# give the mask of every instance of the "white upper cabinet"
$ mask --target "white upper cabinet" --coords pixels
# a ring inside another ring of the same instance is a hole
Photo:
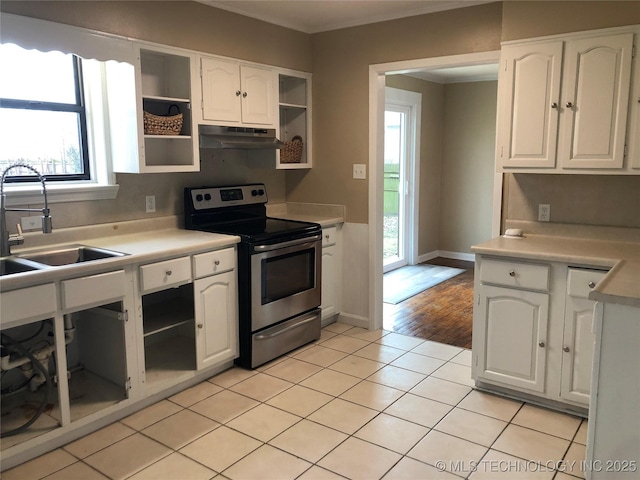
[[[191,80],[193,73],[195,57],[190,52],[153,45],[140,44],[135,72],[135,99],[124,95],[123,83],[128,81],[119,64],[109,65],[106,72],[112,87],[109,92],[109,106],[122,112],[117,123],[110,127],[111,137],[128,138],[128,142],[112,142],[116,145],[131,145],[134,141],[132,131],[137,131],[137,155],[125,155],[118,151],[114,151],[113,162],[115,172],[146,173],[186,172],[199,170],[198,156],[194,155],[197,137],[193,135],[192,97]],[[114,102],[121,104],[126,100],[129,105],[136,104],[136,115],[127,115],[127,110],[124,106],[118,107]],[[177,119],[181,115],[181,122]]]
[[[559,158],[563,168],[622,168],[624,156],[633,45],[633,33],[576,40],[567,43],[565,69],[562,91],[562,114],[559,144]]]
[[[580,173],[640,173],[633,169],[634,160],[625,157],[638,132],[630,94],[632,83],[634,32],[621,32],[618,28],[615,33],[601,34],[585,34],[567,39],[558,37],[548,41],[533,41],[503,46],[502,52],[498,115],[497,164],[503,171],[520,172]]]
[[[502,51],[501,86],[500,114],[501,124],[498,134],[498,157],[504,167],[526,167],[553,168],[555,163],[557,136],[563,42],[559,41],[541,44],[504,47]]]
[[[278,81],[277,74],[271,69],[240,64],[236,62],[207,57],[201,57],[202,117],[204,121],[216,122],[230,124],[242,124],[275,127],[277,116]]]

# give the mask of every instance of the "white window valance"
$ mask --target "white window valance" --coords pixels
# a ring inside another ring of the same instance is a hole
[[[96,59],[102,61],[114,60],[119,62],[136,63],[136,56],[134,42],[123,38],[78,27],[10,14],[2,13],[0,17],[0,43],[12,43],[27,49],[34,49],[45,52],[50,51],[57,51],[74,54],[86,59]]]

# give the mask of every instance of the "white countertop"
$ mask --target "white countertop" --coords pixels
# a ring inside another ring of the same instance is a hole
[[[548,261],[556,261],[581,266],[607,267],[611,269],[605,277],[590,294],[591,299],[604,302],[616,303],[640,307],[640,243],[587,239],[583,238],[525,234],[524,238],[511,238],[499,237],[471,247],[473,253]]]
[[[86,235],[75,237],[71,234],[61,235],[57,238],[60,242],[29,248],[13,249],[14,256],[43,249],[72,244],[78,244],[118,251],[127,255],[101,260],[49,268],[0,277],[0,291],[6,291],[74,277],[96,274],[131,264],[147,263],[159,260],[199,253],[234,245],[240,241],[239,237],[235,236],[187,230],[173,227],[144,231],[136,233],[112,234],[92,238]]]

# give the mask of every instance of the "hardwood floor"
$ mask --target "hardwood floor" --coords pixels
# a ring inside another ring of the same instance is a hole
[[[396,305],[383,303],[383,328],[402,334],[411,335],[418,337],[465,348],[471,348],[472,323],[473,315],[473,288],[474,266],[473,262],[441,258],[437,258],[424,263],[465,269],[465,272],[426,290]]]

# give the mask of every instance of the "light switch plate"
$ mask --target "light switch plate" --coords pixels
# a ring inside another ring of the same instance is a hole
[[[366,165],[364,164],[353,164],[353,178],[356,179],[366,179]]]

